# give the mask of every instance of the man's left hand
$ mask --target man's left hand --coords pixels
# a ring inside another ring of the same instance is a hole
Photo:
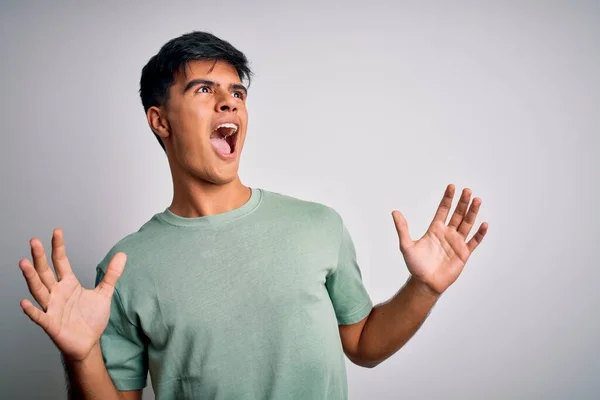
[[[487,222],[482,223],[471,239],[467,241],[467,237],[473,226],[482,201],[476,196],[471,203],[471,190],[465,187],[453,215],[446,226],[446,220],[450,210],[455,192],[454,184],[448,185],[432,222],[427,231],[421,239],[413,241],[410,237],[406,220],[398,210],[392,213],[394,221],[399,237],[401,251],[411,275],[423,283],[436,294],[441,294],[458,278],[471,254],[483,240],[488,228]]]

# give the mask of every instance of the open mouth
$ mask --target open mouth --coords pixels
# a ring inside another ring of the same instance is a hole
[[[214,131],[211,133],[210,140],[214,148],[220,153],[225,156],[232,155],[235,151],[235,147],[237,139],[238,126],[233,123],[222,123],[216,127]]]

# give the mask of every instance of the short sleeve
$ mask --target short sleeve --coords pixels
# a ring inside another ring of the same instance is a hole
[[[346,226],[342,223],[341,241],[339,248],[337,267],[333,273],[326,278],[326,286],[334,308],[339,325],[350,325],[361,321],[369,314],[373,306],[373,304],[363,284],[361,272],[356,259],[356,254],[354,245]]]
[[[116,289],[112,297],[110,315],[108,324],[100,339],[100,343],[106,368],[115,386],[119,391],[140,390],[147,386],[148,361],[147,354],[147,342],[141,329],[133,324],[127,317],[123,308],[120,295]],[[105,275],[101,268],[97,268],[97,274],[95,283],[96,287]]]

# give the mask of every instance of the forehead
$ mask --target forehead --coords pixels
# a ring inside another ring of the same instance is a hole
[[[194,60],[187,63],[183,69],[175,75],[175,85],[184,85],[188,82],[195,79],[205,79],[217,82],[223,85],[237,84],[241,83],[237,70],[230,64],[221,60]]]

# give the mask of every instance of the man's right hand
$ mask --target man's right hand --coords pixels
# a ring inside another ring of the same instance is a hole
[[[110,306],[115,284],[122,274],[126,261],[126,254],[118,253],[111,259],[103,279],[95,289],[84,289],[73,273],[65,251],[63,235],[61,230],[57,229],[53,231],[52,244],[52,261],[56,274],[56,278],[49,265],[41,241],[35,238],[30,241],[33,264],[27,259],[21,260],[19,264],[27,283],[30,292],[42,309],[35,307],[29,300],[22,300],[20,304],[25,314],[45,331],[62,353],[66,360],[77,362],[85,360],[99,340],[108,323],[110,312]]]

